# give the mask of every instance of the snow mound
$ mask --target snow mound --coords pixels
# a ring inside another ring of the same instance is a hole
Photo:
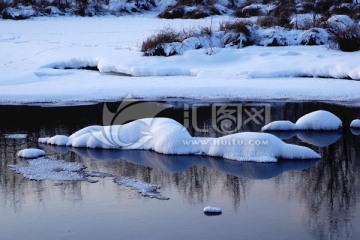
[[[285,120],[283,121],[275,121],[268,124],[261,128],[263,129],[260,130],[265,131],[273,131],[271,130],[278,131],[294,131],[299,130],[299,127],[295,124],[290,121]]]
[[[67,181],[74,181],[85,180],[84,175],[79,172],[85,168],[83,164],[71,162],[67,162],[62,160],[58,160],[47,158],[39,158],[30,160],[27,166],[11,165],[10,168],[16,172],[31,180],[35,180],[39,181],[44,180]]]
[[[303,117],[299,118],[295,124],[289,121],[275,121],[268,124],[263,127],[261,131],[286,131],[309,130],[317,130],[326,131],[337,130],[342,127],[342,121],[335,115],[327,111],[321,110],[312,112],[303,116]]]
[[[36,158],[41,157],[46,155],[45,151],[44,151],[40,149],[32,148],[28,148],[30,149],[24,149],[19,151],[17,154],[18,157],[29,158]]]
[[[27,134],[4,134],[4,138],[9,139],[25,139],[27,138]]]
[[[315,159],[320,157],[317,153],[305,147],[287,144],[278,138],[270,134],[264,133],[257,133],[247,132],[234,134],[218,138],[204,138],[192,137],[186,129],[180,124],[172,119],[164,118],[144,118],[123,125],[103,126],[91,126],[80,130],[73,134],[69,137],[61,136],[61,141],[55,141],[60,137],[46,138],[40,138],[38,142],[49,144],[53,144],[54,141],[64,146],[107,149],[127,149],[150,150],[165,154],[188,155],[194,154],[221,157],[228,159],[242,161],[275,162],[278,158],[287,159]]]
[[[120,185],[123,185],[134,189],[138,191],[142,196],[151,198],[155,198],[161,200],[168,200],[169,198],[163,196],[156,190],[160,189],[160,186],[140,181],[141,180],[132,179],[125,177],[115,177],[114,182]]]
[[[356,119],[352,121],[350,125],[350,127],[355,128],[360,128],[360,119]]]
[[[300,129],[305,130],[337,130],[342,127],[342,121],[335,115],[327,111],[321,110],[319,110],[305,115],[297,120],[296,124]]]
[[[218,215],[222,213],[222,210],[220,208],[208,206],[206,207],[205,207],[203,211],[204,211],[205,214],[216,214]]]

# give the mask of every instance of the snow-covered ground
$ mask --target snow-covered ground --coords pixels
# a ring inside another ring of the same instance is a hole
[[[168,20],[145,16],[79,18],[75,17],[40,18],[24,21],[0,21],[0,103],[68,102],[77,102],[111,100],[120,100],[130,94],[136,98],[155,99],[174,98],[208,99],[282,99],[305,100],[327,100],[342,101],[359,99],[360,82],[352,80],[343,80],[335,78],[345,78],[360,79],[360,52],[348,53],[331,50],[324,46],[261,47],[257,46],[240,49],[212,49],[213,55],[206,54],[207,50],[203,49],[185,52],[182,56],[164,57],[144,57],[139,49],[143,40],[158,30],[168,26],[179,29],[214,25],[230,17],[216,17],[212,19],[192,20]],[[97,67],[100,71],[53,69],[60,68],[88,67]],[[315,78],[317,77],[330,77],[334,79]],[[123,76],[125,74],[135,77]]]

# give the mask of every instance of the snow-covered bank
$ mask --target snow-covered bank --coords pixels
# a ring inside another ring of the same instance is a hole
[[[0,21],[0,46],[2,53],[0,57],[0,102],[4,104],[9,103],[29,103],[62,102],[111,101],[120,100],[130,94],[135,98],[150,99],[179,98],[202,99],[275,99],[347,101],[359,99],[360,82],[341,80],[335,78],[345,78],[360,79],[359,52],[347,53],[331,50],[324,46],[260,47],[249,47],[241,49],[212,49],[213,55],[208,55],[204,49],[189,51],[183,55],[169,58],[161,57],[144,57],[139,49],[142,41],[157,30],[170,26],[176,29],[193,28],[200,26],[210,26],[211,19],[193,20],[168,20],[145,17],[95,18],[37,18],[33,20],[20,22]],[[99,69],[100,73],[94,71],[54,69],[52,68],[81,68],[94,67]],[[226,18],[217,17],[212,20],[214,25]],[[335,79],[325,79],[316,77],[330,77]],[[120,74],[136,76],[131,78]]]
[[[39,143],[86,148],[115,149],[130,149],[151,150],[164,154],[187,155],[203,155],[212,156],[241,161],[274,162],[278,159],[317,159],[321,157],[310,149],[305,147],[287,144],[271,134],[247,132],[233,134],[218,138],[204,138],[192,137],[186,129],[180,123],[168,118],[148,118],[141,119],[122,125],[104,126],[106,127],[94,126],[87,127],[76,132],[69,137],[59,136],[55,136],[51,138],[39,138]],[[57,138],[62,139],[57,142]]]

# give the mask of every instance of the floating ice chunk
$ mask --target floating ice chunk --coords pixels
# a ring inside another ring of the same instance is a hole
[[[24,149],[19,151],[17,154],[18,157],[29,158],[36,158],[41,157],[46,155],[45,151],[44,151],[40,149],[32,148],[28,148],[30,149]]]
[[[27,166],[15,165],[11,165],[10,168],[16,172],[31,180],[38,180],[36,181],[45,180],[68,181],[76,180],[77,181],[81,180],[85,180],[84,176],[80,171],[86,167],[81,163],[67,162],[62,160],[58,160],[47,158],[38,158],[29,161]]]
[[[75,147],[97,148],[108,149],[126,149],[153,150],[159,153],[168,154],[191,154],[221,157],[233,160],[244,161],[273,162],[279,158],[288,159],[309,159],[320,158],[319,155],[310,149],[303,147],[285,143],[273,135],[265,133],[253,133],[249,132],[234,134],[219,138],[202,138],[192,137],[186,129],[180,124],[172,119],[164,118],[147,118],[138,120],[122,125],[117,125],[101,127],[99,126],[88,127],[77,132],[70,136],[66,144],[63,141],[63,145]]]
[[[337,130],[342,127],[342,122],[338,117],[328,111],[320,110],[305,115],[297,120],[296,125],[302,130]]]
[[[283,121],[275,121],[268,124],[261,128],[263,129],[260,130],[265,131],[294,131],[299,130],[299,127],[295,124],[290,121],[285,120]]]
[[[360,119],[356,119],[352,121],[350,125],[350,127],[355,128],[360,128]]]
[[[275,121],[268,124],[263,127],[261,131],[286,131],[309,130],[320,130],[324,131],[333,130],[337,130],[342,127],[342,121],[338,117],[331,113],[323,110],[312,112],[303,116],[303,117],[299,118],[295,124],[289,121]]]
[[[163,196],[156,190],[160,189],[160,186],[140,181],[141,180],[132,179],[125,177],[115,177],[114,182],[120,185],[123,185],[132,188],[136,190],[143,196],[151,198],[155,198],[161,200],[168,200],[169,198]]]
[[[222,214],[222,210],[220,208],[208,206],[203,209],[205,210],[203,210],[205,214],[214,215],[218,215]]]
[[[4,138],[9,139],[23,139],[27,138],[27,134],[4,134]]]

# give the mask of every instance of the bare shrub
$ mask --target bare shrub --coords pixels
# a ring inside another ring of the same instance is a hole
[[[249,21],[237,20],[239,21],[231,21],[221,22],[219,28],[220,31],[224,31],[226,32],[231,31],[237,33],[244,33],[245,35],[249,35],[250,33],[249,26],[250,26],[253,24]]]
[[[280,25],[280,19],[276,17],[272,16],[262,16],[264,17],[259,17],[256,22],[257,25],[262,27],[267,28],[276,26]]]
[[[170,28],[165,28],[167,29],[162,30],[156,34],[148,38],[142,43],[141,50],[144,54],[146,56],[158,55],[162,56],[166,56],[166,55],[163,48],[163,44],[177,42],[181,42],[185,39],[184,35],[181,34]]]

